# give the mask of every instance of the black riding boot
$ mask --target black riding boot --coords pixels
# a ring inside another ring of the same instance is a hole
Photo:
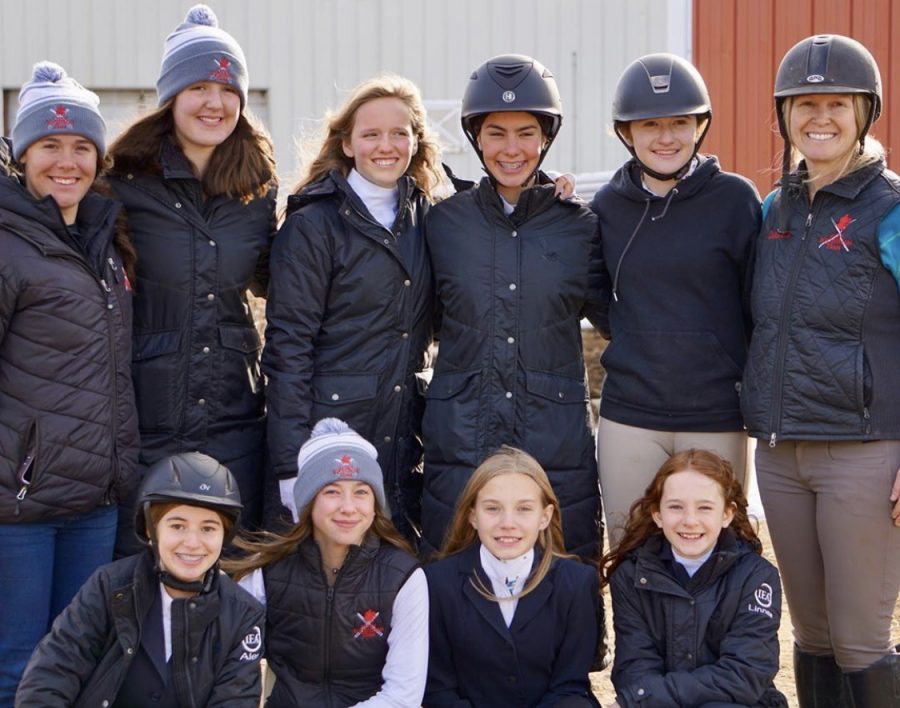
[[[892,654],[885,657],[863,670],[847,673],[846,675],[852,696],[854,708],[900,708],[900,654]]]
[[[836,663],[833,655],[814,655],[803,652],[794,644],[794,668],[799,708],[853,708],[845,676]]]

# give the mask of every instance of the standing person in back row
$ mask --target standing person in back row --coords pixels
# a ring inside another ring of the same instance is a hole
[[[764,202],[752,298],[754,327],[741,401],[750,434],[760,439],[755,456],[759,485],[793,623],[795,646],[795,677],[800,708],[840,707],[897,708],[900,704],[900,659],[891,636],[891,620],[900,585],[900,367],[900,177],[885,168],[883,147],[867,132],[882,110],[881,77],[873,56],[859,42],[837,34],[807,37],[789,50],[778,69],[774,93],[777,116],[785,150],[781,184]]]
[[[595,216],[577,200],[558,201],[553,184],[538,168],[561,127],[562,107],[555,78],[540,62],[523,55],[501,55],[486,62],[472,73],[462,101],[462,127],[488,173],[479,184],[434,206],[426,221],[426,236],[434,272],[437,303],[439,351],[434,376],[427,390],[423,429],[425,452],[423,508],[423,551],[440,548],[458,498],[471,474],[487,455],[502,444],[515,445],[530,453],[544,467],[560,503],[566,548],[586,558],[598,558],[601,543],[600,506],[580,324],[581,318],[599,313],[600,295],[590,286],[591,264],[598,255]]]
[[[22,87],[13,130],[13,177],[0,176],[0,594],[3,604],[0,641],[0,705],[11,706],[19,678],[36,644],[94,570],[112,559],[116,528],[117,502],[134,480],[139,444],[131,376],[131,310],[134,252],[120,217],[121,205],[106,196],[101,175],[107,165],[104,121],[99,113],[99,99],[50,61],[35,65],[32,79]]]
[[[218,27],[216,15],[206,5],[196,5],[166,39],[157,87],[159,107],[126,129],[110,147],[114,163],[112,186],[126,207],[129,227],[138,255],[138,280],[134,305],[134,379],[141,434],[141,462],[147,466],[172,453],[198,451],[210,455],[228,467],[240,485],[244,525],[254,529],[259,522],[262,497],[265,445],[264,398],[259,366],[260,342],[247,299],[247,289],[264,296],[267,290],[269,245],[275,230],[275,167],[271,142],[248,112],[248,73],[243,51],[233,37]],[[137,551],[130,526],[132,511],[122,508],[118,553]]]
[[[598,429],[598,464],[611,548],[619,542],[631,503],[640,497],[658,469],[673,453],[693,447],[714,450],[730,462],[740,483],[746,487],[746,441],[738,396],[750,329],[749,294],[753,244],[760,222],[759,196],[751,183],[742,177],[721,171],[716,157],[698,153],[711,121],[711,103],[703,78],[690,63],[672,54],[651,54],[633,61],[621,76],[614,95],[613,112],[616,134],[633,156],[596,195],[591,206],[598,216],[604,263],[602,273],[610,288],[607,335],[611,340],[601,360],[606,370]]]

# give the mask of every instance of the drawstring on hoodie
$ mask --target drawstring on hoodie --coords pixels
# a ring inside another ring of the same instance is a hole
[[[614,301],[618,301],[618,284],[621,267],[625,257],[637,234],[646,219],[650,206],[652,200],[648,198],[645,203],[645,208],[640,219],[626,243],[618,261],[613,279],[612,296]],[[669,192],[665,202],[664,207],[661,213],[655,216],[651,217],[651,221],[655,222],[660,219],[664,218],[667,213],[670,204],[673,198],[678,192],[677,187],[673,187]]]

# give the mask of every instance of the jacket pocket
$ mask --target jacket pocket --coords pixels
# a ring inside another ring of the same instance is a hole
[[[581,469],[590,464],[593,443],[587,387],[584,380],[547,372],[526,370],[525,377],[527,396],[524,408],[524,429],[521,439],[527,442],[529,449],[540,452],[537,457],[543,465],[557,469]]]
[[[344,421],[362,436],[374,443],[374,435],[377,425],[378,405],[375,400],[378,392],[378,375],[370,373],[323,373],[313,377],[311,384],[312,407],[310,421],[311,426],[323,418],[335,417]],[[388,395],[399,395],[392,392]]]
[[[177,401],[186,394],[183,390],[179,396],[180,379],[184,374],[178,355],[181,338],[180,330],[161,331],[135,334],[133,339],[132,362],[132,372],[140,427],[142,431],[159,431],[170,432],[177,428],[178,422]]]
[[[19,463],[16,470],[15,482],[18,502],[23,501],[28,494],[35,490],[39,477],[38,452],[40,444],[40,431],[37,419],[33,419],[30,423],[23,438]]]
[[[256,329],[253,325],[219,324],[218,329],[219,343],[221,347],[219,354],[220,365],[218,390],[222,392],[217,399],[218,417],[228,420],[259,419],[264,413],[264,399],[259,357],[261,342]]]
[[[425,444],[426,464],[473,458],[478,450],[480,437],[479,422],[481,415],[480,395],[481,369],[440,373],[434,375],[425,393],[425,410],[422,422],[422,434]]]

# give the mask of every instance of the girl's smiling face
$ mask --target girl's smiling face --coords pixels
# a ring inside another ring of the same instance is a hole
[[[221,554],[224,538],[224,527],[221,516],[215,511],[201,507],[185,505],[178,505],[170,510],[161,518],[156,527],[155,534],[160,564],[165,571],[179,580],[190,582],[202,580]]]
[[[345,155],[354,160],[354,168],[368,181],[384,188],[393,188],[408,168],[417,147],[409,111],[401,99],[393,97],[383,97],[367,101],[356,111],[350,136],[343,140],[342,148]]]
[[[681,557],[692,560],[701,558],[713,549],[723,528],[727,527],[733,519],[734,511],[731,507],[726,507],[722,488],[715,480],[691,469],[672,474],[666,479],[658,510],[653,512],[653,519],[671,545],[673,550]]]
[[[546,504],[539,485],[524,473],[512,472],[494,477],[481,488],[469,516],[469,521],[478,534],[480,542],[498,559],[507,560],[519,557],[534,547],[540,532],[549,525],[553,511],[552,505]]]

